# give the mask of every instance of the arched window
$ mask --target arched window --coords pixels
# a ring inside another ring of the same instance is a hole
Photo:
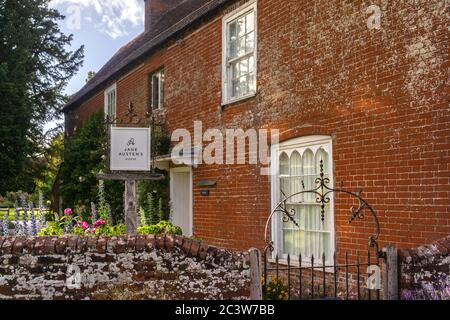
[[[289,176],[290,176],[289,163],[289,157],[286,153],[282,152],[280,156],[280,165],[279,169],[280,185],[280,189],[281,195],[279,196],[291,194],[290,193]]]
[[[304,186],[305,190],[312,190],[317,187],[316,180],[319,176],[322,163],[325,176],[332,180],[332,145],[330,137],[318,136],[312,136],[290,140],[273,147],[272,151],[278,158],[277,164],[279,175],[272,180],[273,195],[277,197],[271,202],[275,205],[286,197],[288,198],[287,204],[289,209],[295,209],[295,219],[301,228],[296,227],[292,222],[284,223],[279,215],[274,221],[275,244],[279,254],[285,255],[290,254],[293,259],[301,254],[305,261],[309,261],[312,255],[320,261],[323,253],[329,262],[333,259],[334,241],[334,220],[332,202],[325,207],[325,222],[321,218],[320,204],[316,201],[317,195],[312,193],[297,194],[302,191]]]

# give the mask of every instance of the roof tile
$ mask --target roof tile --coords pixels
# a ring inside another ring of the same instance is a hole
[[[139,35],[120,49],[98,72],[83,88],[71,97],[68,103],[64,107],[65,112],[81,103],[95,92],[100,90],[105,87],[112,79],[136,64],[153,50],[162,44],[171,37],[204,16],[210,13],[231,0],[185,0],[176,7],[164,14],[152,29]]]

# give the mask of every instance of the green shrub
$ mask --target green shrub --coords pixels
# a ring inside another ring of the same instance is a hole
[[[138,228],[138,234],[141,235],[156,235],[160,234],[177,235],[182,235],[182,230],[179,226],[175,226],[171,223],[167,221],[162,221],[157,224],[153,225],[142,226]]]
[[[157,174],[158,173],[164,174],[166,178],[160,181],[141,181],[138,185],[138,193],[140,204],[140,212],[145,214],[141,216],[141,225],[145,225],[156,224],[161,221],[167,220],[169,217],[168,213],[170,212],[169,201],[169,178],[167,172],[156,169]]]
[[[47,225],[47,227],[42,229],[41,230],[38,234],[38,236],[60,236],[64,235],[64,230],[60,223],[56,222],[48,222]]]
[[[280,278],[277,279],[274,275],[271,280],[268,279],[266,291],[264,292],[263,299],[266,300],[287,300],[288,298],[288,289],[287,287]],[[262,280],[262,284],[264,287],[264,276]]]
[[[118,224],[120,225],[112,226],[106,226],[106,228],[102,229],[103,228],[97,229],[96,235],[112,237],[113,236],[118,236],[125,235],[126,233],[126,226],[123,224]]]

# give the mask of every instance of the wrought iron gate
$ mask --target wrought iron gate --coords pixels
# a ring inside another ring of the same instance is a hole
[[[330,182],[329,178],[325,177],[323,161],[320,161],[320,175],[315,181],[316,188],[307,191],[302,180],[302,191],[287,196],[282,193],[283,199],[272,211],[266,223],[265,233],[266,247],[263,254],[263,298],[268,299],[363,299],[380,299],[381,283],[381,274],[380,270],[383,254],[379,249],[378,241],[380,234],[379,220],[375,211],[371,205],[361,197],[362,189],[358,192],[353,192],[340,188],[333,188],[329,186]],[[281,213],[283,223],[292,222],[296,227],[301,228],[295,218],[296,213],[294,208],[288,209],[288,201],[297,196],[306,193],[315,195],[316,201],[320,206],[320,212],[323,223],[325,219],[325,209],[330,200],[330,194],[335,193],[342,193],[358,201],[358,207],[351,207],[351,216],[349,223],[362,219],[367,211],[371,214],[375,225],[375,232],[369,236],[368,249],[364,253],[358,252],[350,257],[348,252],[338,255],[334,253],[332,261],[326,258],[324,253],[321,257],[308,257],[307,261],[300,255],[294,257],[289,254],[281,259],[278,254],[273,256],[275,250],[274,241],[269,238],[269,229],[272,222],[272,218]]]

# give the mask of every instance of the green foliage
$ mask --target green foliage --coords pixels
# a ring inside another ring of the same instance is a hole
[[[73,228],[73,232],[72,230],[71,235],[78,236],[86,236],[86,230],[83,229],[83,228],[76,226],[78,227]]]
[[[99,218],[105,220],[105,221],[109,221],[109,207],[110,207],[107,201],[106,202],[106,197],[105,186],[104,181],[99,181],[98,184],[98,205],[97,210]]]
[[[32,193],[35,189],[34,176],[41,171],[45,164],[39,154],[43,151],[44,139],[43,131],[46,122],[59,117],[61,107],[67,99],[63,94],[64,89],[70,79],[77,71],[82,63],[83,55],[83,47],[73,51],[68,51],[74,37],[64,35],[59,28],[58,22],[64,18],[57,10],[49,8],[49,0],[20,0],[12,1],[0,0],[0,145],[0,194],[21,189]]]
[[[169,178],[167,172],[163,170],[155,169],[156,173],[164,174],[166,178],[161,181],[141,181],[138,185],[138,195],[140,203],[141,225],[157,224],[160,221],[168,219],[168,213],[170,212],[169,201]],[[170,145],[171,141],[169,135],[166,134],[162,126],[153,126],[152,135],[152,158],[163,155],[168,154],[170,150]]]
[[[96,174],[106,169],[106,164],[104,159],[106,140],[106,134],[103,122],[103,112],[98,112],[89,118],[77,132],[70,138],[66,142],[64,153],[64,162],[61,167],[61,176],[62,180],[61,193],[66,207],[81,207],[90,208],[90,202],[97,202],[101,197],[100,210],[99,214],[103,214],[108,222],[109,212],[101,205],[110,204],[113,212],[115,221],[121,221],[123,210],[123,198],[124,186],[122,182],[118,181],[104,181],[104,194],[99,197],[98,179],[97,181]]]
[[[140,226],[144,226],[148,223],[146,223],[145,211],[143,207],[140,207],[139,211],[140,225]]]
[[[158,214],[157,209],[155,206],[155,197],[156,193],[149,193],[147,199],[148,209],[146,223],[147,224],[153,225],[159,223],[160,219]]]
[[[40,236],[60,236],[64,235],[64,230],[60,223],[58,222],[48,222],[47,225],[47,227],[42,229],[41,230],[37,235]]]
[[[158,217],[159,221],[161,221],[165,220],[166,216],[165,211],[163,209],[163,199],[161,198],[159,198],[158,203]]]
[[[167,221],[162,221],[157,224],[153,225],[142,226],[138,228],[138,234],[141,235],[155,235],[159,234],[178,235],[182,235],[182,230],[179,226],[175,226],[171,223]]]
[[[106,228],[102,229],[97,229],[97,235],[113,237],[111,236],[120,236],[126,234],[126,226],[123,224],[118,224],[120,225],[112,226],[106,226]]]
[[[62,160],[64,149],[64,132],[57,132],[50,139],[49,145],[45,148],[43,159],[44,159],[43,168],[39,175],[35,175],[35,180],[36,188],[42,192],[44,199],[52,199],[52,189],[60,167]]]
[[[96,73],[97,72],[91,71],[89,71],[87,76],[86,83],[93,79],[95,77]]]
[[[106,225],[96,228],[95,233],[88,233],[81,227],[77,226],[72,229],[70,233],[64,233],[64,223],[54,222],[48,222],[47,228],[42,229],[38,234],[38,236],[62,236],[66,234],[81,236],[105,236],[109,237],[116,236],[121,236],[126,234],[126,227],[123,223],[115,226]],[[144,226],[138,228],[138,235],[157,235],[161,234],[174,235],[182,235],[182,231],[180,227],[174,225],[167,221],[163,221],[155,225]]]
[[[169,135],[167,134],[166,133],[164,127],[160,126],[153,126],[152,131],[152,141],[151,145],[152,149],[152,158],[163,155],[169,154],[170,152],[171,139]]]
[[[264,292],[263,299],[266,300],[287,300],[288,298],[288,289],[287,287],[280,278],[276,279],[278,278],[274,276],[269,280],[269,278],[267,284],[266,292]],[[262,284],[264,287],[264,276],[262,279]]]
[[[157,199],[158,201],[156,206],[156,192],[150,192],[147,196],[146,202],[140,208],[140,219],[141,217],[140,226],[153,225],[157,224],[160,222],[166,220],[167,215],[165,214],[163,200],[161,197]]]
[[[169,201],[169,178],[166,171],[163,171],[156,169],[156,172],[164,174],[166,178],[160,181],[141,181],[138,186],[138,194],[141,208],[140,213],[144,212],[145,221],[141,214],[141,225],[157,224],[160,221],[167,220],[169,217],[168,213],[170,212]]]

